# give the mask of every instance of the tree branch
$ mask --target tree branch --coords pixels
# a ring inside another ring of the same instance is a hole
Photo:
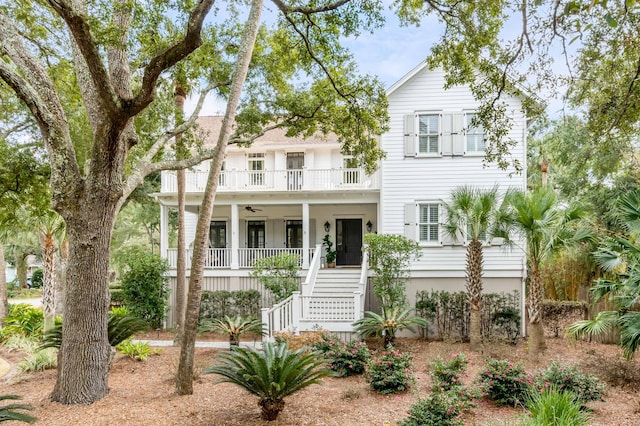
[[[184,58],[200,46],[202,42],[201,36],[201,32],[204,20],[211,8],[215,0],[200,0],[191,13],[187,25],[187,30],[183,38],[151,59],[149,63],[145,68],[141,87],[139,91],[129,104],[128,111],[128,116],[135,116],[153,101],[154,91],[157,80],[162,72],[174,65]]]
[[[291,6],[286,5],[280,0],[271,0],[276,6],[279,10],[285,14],[290,13],[300,13],[306,15],[331,11],[335,10],[344,5],[350,2],[352,0],[340,0],[322,7],[312,8],[311,7]]]
[[[86,64],[91,76],[101,106],[106,114],[113,117],[121,113],[121,102],[112,85],[108,74],[99,52],[97,44],[91,32],[86,16],[75,8],[74,5],[66,0],[47,0],[50,5],[56,12],[66,23],[77,46],[85,60]]]
[[[5,130],[0,131],[0,140],[6,139],[9,136],[14,133],[22,131],[29,127],[32,123],[28,118],[12,126]]]

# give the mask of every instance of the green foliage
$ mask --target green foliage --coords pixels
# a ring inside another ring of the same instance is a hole
[[[602,400],[606,390],[604,386],[597,377],[591,375],[587,375],[580,371],[576,365],[562,365],[554,360],[548,367],[537,375],[534,381],[535,386],[541,391],[552,386],[559,392],[568,392],[574,395],[574,399],[580,404],[584,404],[588,402]]]
[[[256,290],[242,290],[232,291],[220,290],[218,291],[202,291],[199,320],[200,325],[206,320],[215,319],[221,319],[227,316],[251,317],[256,318],[260,316],[261,293]]]
[[[459,389],[463,385],[462,380],[462,376],[468,364],[468,358],[462,353],[458,354],[452,354],[450,359],[446,362],[441,358],[439,357],[430,364],[430,374],[432,379],[434,392],[446,392]]]
[[[636,243],[640,234],[640,191],[635,191],[627,194],[618,200],[617,207],[620,222],[625,230],[625,235],[613,237],[604,241],[594,255],[596,262],[608,275],[609,279],[604,278],[597,280],[590,290],[591,299],[594,304],[603,298],[610,301],[614,310],[599,312],[595,318],[579,321],[569,326],[566,333],[575,339],[598,335],[617,329],[620,333],[620,345],[623,349],[626,358],[630,359],[640,346],[640,314],[637,310],[637,302],[640,295],[640,246]]]
[[[300,267],[300,259],[299,255],[286,253],[282,253],[277,255],[269,257],[257,259],[254,264],[254,268],[250,276],[257,277],[259,282],[274,295],[275,301],[277,303],[289,297],[294,291],[298,290],[298,274]]]
[[[359,375],[364,373],[366,365],[371,358],[370,352],[365,342],[357,341],[353,341],[346,343],[339,340],[331,340],[330,346],[323,351],[327,364],[327,368],[335,372],[338,377],[345,377],[353,375]]]
[[[0,422],[11,421],[18,421],[28,423],[34,423],[37,419],[21,411],[26,411],[33,410],[32,406],[24,404],[17,404],[13,403],[9,404],[0,406]],[[22,399],[16,395],[0,395],[0,401],[4,401],[17,400]]]
[[[126,307],[112,309],[108,318],[107,329],[109,342],[111,346],[116,346],[123,341],[126,340],[135,334],[148,328],[147,322],[136,316],[131,315]],[[60,348],[62,340],[62,331],[63,329],[61,321],[56,321],[55,327],[43,334],[43,343],[38,349],[53,348]]]
[[[337,255],[337,251],[333,249],[333,243],[330,239],[330,235],[326,234],[323,239],[323,245],[325,248],[325,257],[327,264],[334,263],[336,259]]]
[[[123,298],[126,305],[132,314],[143,319],[153,328],[161,328],[165,315],[168,293],[167,278],[165,274],[168,269],[168,263],[157,255],[137,249],[133,249],[128,252],[127,259],[128,270],[124,274],[121,281]]]
[[[16,334],[28,337],[36,337],[41,334],[44,323],[44,315],[42,309],[36,308],[28,304],[9,304],[8,315],[3,322],[3,326],[0,330],[0,340],[4,340],[10,336]]]
[[[502,405],[511,405],[524,404],[526,400],[532,380],[530,375],[526,373],[522,364],[515,364],[507,360],[501,360],[489,359],[479,375],[478,381],[481,386],[484,393],[491,399]]]
[[[389,308],[383,308],[382,314],[378,314],[370,311],[365,312],[365,316],[354,323],[354,331],[364,338],[375,336],[383,337],[384,346],[392,345],[395,339],[396,332],[404,330],[408,330],[414,332],[416,331],[415,327],[426,327],[426,321],[422,318],[415,316],[410,316],[413,310],[412,308],[391,307]]]
[[[42,288],[43,284],[43,269],[39,268],[34,271],[33,271],[31,279],[31,287],[34,288]]]
[[[463,425],[464,421],[460,418],[462,411],[454,393],[446,392],[441,393],[435,393],[424,398],[421,398],[409,408],[408,417],[400,421],[398,426],[456,426]]]
[[[289,351],[286,345],[264,342],[262,351],[249,347],[234,348],[231,352],[222,352],[215,360],[219,363],[207,369],[203,373],[214,373],[223,377],[218,382],[229,382],[240,386],[261,399],[259,404],[262,408],[262,415],[265,420],[274,420],[284,407],[284,398],[310,385],[319,383],[321,379],[331,373],[322,367],[324,361],[314,353],[302,350],[294,351]]]
[[[531,413],[531,420],[525,421],[525,425],[538,426],[578,426],[587,425],[589,418],[589,414],[581,409],[581,403],[577,400],[571,392],[567,392],[552,385],[538,392],[533,392],[527,402],[527,407]]]
[[[408,390],[416,381],[413,371],[412,356],[408,353],[401,352],[390,346],[384,351],[381,354],[370,360],[367,364],[364,375],[367,382],[373,390],[383,394],[388,394],[402,392]]]
[[[370,234],[364,235],[364,243],[369,256],[369,267],[374,272],[373,283],[374,294],[380,299],[382,307],[387,308],[404,307],[407,303],[405,289],[409,274],[409,264],[421,256],[421,250],[418,243],[403,236],[391,234]]]
[[[226,316],[222,319],[217,319],[207,320],[200,326],[199,331],[204,332],[213,332],[229,335],[230,346],[239,346],[241,334],[250,333],[262,335],[264,325],[260,320],[253,318],[247,318],[239,317],[231,318]]]
[[[47,369],[52,369],[57,367],[57,350],[54,348],[48,348],[44,350],[38,350],[30,354],[17,365],[18,369],[23,372],[32,372],[43,371]]]
[[[429,291],[422,291],[416,292],[416,313],[435,329],[438,336],[445,341],[467,341],[469,337],[469,301],[465,292]],[[484,340],[501,339],[514,343],[520,337],[520,299],[518,290],[511,293],[495,293],[483,294],[481,312],[481,330]],[[424,338],[428,336],[429,327],[425,327],[422,331]]]
[[[3,347],[10,351],[15,350],[19,350],[27,352],[32,352],[38,347],[39,341],[37,337],[33,336],[28,337],[20,334],[12,334],[1,343]]]
[[[123,354],[135,360],[140,361],[145,361],[151,355],[157,354],[161,352],[160,349],[152,349],[147,342],[134,342],[130,339],[126,339],[118,344],[115,348]]]

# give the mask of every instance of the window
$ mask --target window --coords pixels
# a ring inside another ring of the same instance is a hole
[[[419,228],[419,241],[429,243],[439,243],[439,204],[421,204],[419,207],[419,218],[418,222]]]
[[[440,154],[440,118],[439,114],[418,114],[418,153],[427,154]]]
[[[249,181],[251,186],[260,186],[264,185],[264,153],[250,153],[248,160],[248,167],[250,176]]]
[[[466,143],[466,149],[467,153],[474,153],[485,152],[484,128],[478,123],[475,127],[473,121],[477,114],[473,113],[465,113]]]
[[[248,248],[265,248],[265,221],[248,221],[247,226],[247,244]]]
[[[302,248],[302,220],[286,220],[286,248]]]
[[[226,176],[225,172],[226,162],[223,162],[222,164],[220,173],[218,179],[218,186],[220,187],[222,187],[226,186]]]
[[[215,248],[226,248],[226,221],[211,221],[210,226],[210,247]]]

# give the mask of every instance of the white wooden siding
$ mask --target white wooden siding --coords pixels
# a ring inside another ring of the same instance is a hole
[[[421,111],[440,111],[443,115],[456,114],[474,110],[478,104],[467,87],[455,87],[444,91],[444,74],[440,71],[431,71],[425,68],[389,94],[390,131],[381,136],[381,147],[387,154],[383,167],[380,208],[382,228],[379,232],[407,235],[406,205],[422,201],[447,200],[452,189],[463,184],[491,188],[497,181],[502,191],[510,187],[525,188],[526,178],[524,174],[513,174],[513,169],[501,170],[494,164],[483,165],[481,156],[453,156],[433,157],[408,155],[406,124],[407,117]],[[423,271],[433,271],[433,275],[438,275],[437,270],[448,276],[464,276],[465,246],[445,246],[438,247],[424,247],[422,258],[411,266],[413,274]],[[523,250],[515,248],[509,251],[501,247],[487,247],[485,251],[485,276],[501,276],[506,273],[518,276],[522,273]],[[514,124],[508,136],[520,142],[510,152],[526,168],[525,143],[525,118],[520,109],[520,101],[515,98],[508,98],[508,112],[514,118]]]

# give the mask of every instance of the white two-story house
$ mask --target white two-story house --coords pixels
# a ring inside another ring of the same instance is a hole
[[[483,167],[484,139],[482,130],[468,126],[477,103],[466,87],[456,87],[445,90],[443,72],[430,70],[423,63],[388,89],[390,130],[380,137],[381,148],[388,154],[376,173],[369,175],[349,157],[342,154],[337,140],[319,138],[299,139],[285,137],[283,131],[269,131],[249,148],[229,147],[219,182],[210,228],[210,247],[206,264],[204,290],[260,289],[256,279],[249,276],[254,259],[283,252],[300,254],[301,291],[274,309],[263,310],[263,318],[272,330],[288,328],[301,331],[319,324],[328,330],[348,332],[352,324],[371,303],[371,289],[367,287],[368,265],[362,250],[364,234],[372,232],[402,234],[419,242],[423,249],[423,256],[410,267],[411,279],[407,289],[409,299],[412,303],[417,290],[442,289],[456,291],[464,289],[465,243],[451,241],[444,236],[442,202],[446,201],[453,188],[462,185],[513,187],[525,188],[526,176],[491,165]],[[485,249],[485,286],[488,291],[521,291],[524,273],[524,257],[521,249],[506,250],[494,242]],[[176,249],[169,246],[169,210],[177,206],[175,172],[163,172],[161,192],[157,196],[161,206],[161,251],[171,264],[171,284],[175,284]],[[209,169],[207,163],[187,172],[187,243],[193,240],[198,213]],[[526,118],[521,111],[519,99],[513,97],[509,102],[514,123],[510,137],[519,140],[512,154],[526,165]],[[337,252],[336,269],[327,269],[321,240],[328,234]],[[212,142],[216,139],[221,117],[200,117],[199,123]],[[167,323],[174,323],[171,312]],[[264,305],[270,305],[265,294]]]

